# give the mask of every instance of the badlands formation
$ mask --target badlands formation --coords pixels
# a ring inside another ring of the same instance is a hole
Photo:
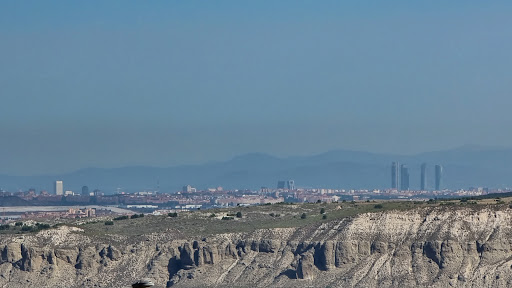
[[[101,223],[64,225],[36,233],[0,235],[0,287],[20,288],[33,287],[127,287],[140,278],[150,278],[157,288],[166,287],[512,287],[512,211],[507,205],[445,206],[423,206],[409,209],[366,212],[333,219],[311,220],[304,225],[291,224],[286,228],[287,222],[277,217],[267,220],[273,223],[284,221],[282,225],[265,228],[246,222],[245,218],[228,220],[213,219],[213,215],[204,220],[205,226],[238,221],[245,224],[243,231],[213,232],[199,229],[195,234],[182,232],[188,220],[172,219],[166,216],[147,216],[142,219],[126,220],[122,229],[139,229],[138,225],[151,226],[147,219],[157,223],[165,222],[164,226],[155,226],[154,231],[137,234],[122,233]],[[290,217],[300,223],[300,219],[292,213]],[[258,213],[257,207],[251,213]]]

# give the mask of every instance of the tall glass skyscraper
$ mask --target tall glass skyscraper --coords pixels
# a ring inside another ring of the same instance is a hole
[[[426,171],[427,165],[426,163],[422,163],[421,166],[421,174],[420,185],[421,191],[426,191],[427,189],[427,183],[426,185],[427,179],[427,173]]]
[[[409,170],[407,166],[403,164],[400,167],[400,187],[402,191],[406,191],[409,190]]]
[[[399,189],[398,184],[399,186],[399,163],[397,162],[392,162],[391,173],[391,188],[394,189]]]
[[[440,191],[441,190],[442,182],[443,167],[440,165],[436,165],[435,168],[435,189],[436,191]]]

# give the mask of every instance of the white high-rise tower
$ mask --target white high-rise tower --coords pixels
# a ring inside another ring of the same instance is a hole
[[[63,185],[63,181],[61,180],[57,180],[59,181],[55,181],[54,187],[54,191],[56,195],[62,195],[64,194],[63,191],[64,193]]]

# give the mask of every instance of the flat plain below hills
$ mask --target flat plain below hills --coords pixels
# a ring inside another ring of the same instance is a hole
[[[447,209],[455,209],[459,206],[479,210],[486,208],[504,209],[511,203],[512,197],[497,199],[465,200],[413,201],[372,201],[368,202],[360,201],[329,203],[317,203],[295,204],[282,203],[278,204],[189,211],[178,213],[177,217],[171,217],[167,215],[156,216],[150,215],[141,218],[118,220],[113,221],[114,225],[105,225],[105,221],[112,218],[103,218],[86,222],[81,221],[79,227],[87,234],[102,238],[110,235],[129,236],[126,238],[135,241],[145,240],[146,235],[155,234],[164,234],[168,236],[168,240],[177,239],[197,239],[225,233],[250,233],[260,229],[287,228],[296,228],[312,226],[359,215],[364,213],[381,212],[394,210],[403,211],[417,208],[440,207]],[[235,217],[239,211],[242,217]]]

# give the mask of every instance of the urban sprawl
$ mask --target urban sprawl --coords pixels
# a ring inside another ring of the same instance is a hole
[[[102,207],[115,207],[129,210],[122,210],[158,214],[191,210],[235,206],[261,205],[285,202],[302,203],[349,201],[367,201],[373,199],[395,199],[425,201],[434,198],[479,196],[491,193],[500,193],[511,192],[507,189],[503,190],[492,190],[482,187],[473,187],[465,189],[454,190],[442,189],[443,169],[442,165],[434,165],[435,188],[431,189],[427,186],[427,164],[421,164],[420,184],[420,190],[411,190],[409,184],[410,176],[408,166],[394,161],[391,166],[391,188],[386,189],[360,190],[353,190],[318,188],[304,188],[296,187],[294,180],[278,180],[275,188],[265,187],[255,190],[226,190],[221,187],[202,189],[197,189],[190,185],[184,186],[182,190],[172,193],[164,193],[156,190],[127,193],[119,191],[115,194],[108,195],[97,189],[90,192],[88,186],[83,186],[80,193],[64,189],[64,182],[60,180],[55,181],[52,193],[43,190],[38,193],[36,189],[14,192],[0,190],[0,202],[3,198],[4,206],[58,206],[75,207],[54,211],[33,211],[14,216],[4,211],[1,217],[4,222],[18,218],[73,218],[96,217],[113,214],[124,214],[106,209],[90,208],[91,206]],[[10,200],[6,205],[6,199]]]

